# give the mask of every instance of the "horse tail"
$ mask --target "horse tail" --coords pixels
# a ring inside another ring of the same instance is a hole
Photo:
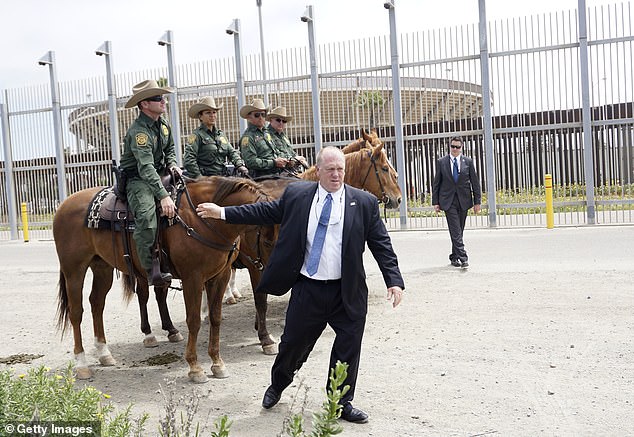
[[[66,284],[66,280],[64,275],[60,270],[60,276],[58,286],[59,292],[58,290],[57,323],[57,330],[61,332],[62,336],[63,336],[69,324],[68,303],[68,297]]]
[[[122,273],[123,290],[124,294],[123,295],[123,299],[126,305],[130,303],[134,296],[135,295],[136,277],[127,273]]]

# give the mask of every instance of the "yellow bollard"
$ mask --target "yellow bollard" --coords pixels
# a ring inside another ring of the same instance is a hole
[[[546,215],[547,229],[554,229],[554,216],[553,199],[553,195],[552,174],[545,174],[545,186],[546,208]]]
[[[27,210],[27,206],[26,202],[22,202],[21,205],[21,212],[22,224],[23,228],[24,242],[29,242],[28,221]]]

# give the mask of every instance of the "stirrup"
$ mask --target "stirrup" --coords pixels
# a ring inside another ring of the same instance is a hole
[[[148,285],[155,286],[169,286],[173,278],[171,274],[162,272],[158,269],[153,268],[146,271],[147,275]]]

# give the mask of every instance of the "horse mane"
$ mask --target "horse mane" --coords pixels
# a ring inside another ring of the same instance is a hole
[[[367,147],[367,144],[365,139],[363,138],[359,138],[341,149],[344,154],[348,154],[359,151],[360,150]]]
[[[363,149],[355,152],[349,153],[345,155],[346,163],[345,169],[347,173],[353,169],[360,169],[361,167],[362,161],[365,156],[372,153],[372,149]]]
[[[212,182],[216,189],[214,196],[210,201],[219,204],[230,195],[242,191],[246,191],[258,195],[258,201],[270,201],[271,199],[269,195],[262,189],[261,185],[251,180],[244,178],[227,177],[217,176],[211,176],[205,177],[203,176],[189,183]]]

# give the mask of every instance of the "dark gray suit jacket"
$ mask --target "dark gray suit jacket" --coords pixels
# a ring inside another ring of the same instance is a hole
[[[451,205],[455,194],[457,193],[461,208],[465,211],[471,208],[475,204],[481,204],[481,189],[480,184],[472,159],[461,154],[459,158],[460,162],[460,170],[458,182],[454,182],[451,163],[452,158],[449,154],[437,160],[436,172],[432,186],[432,205],[439,205],[443,211],[447,210]]]
[[[376,197],[368,193],[346,185],[345,190],[345,208],[341,265],[342,269],[341,288],[343,304],[349,317],[354,320],[364,317],[367,312],[368,291],[363,263],[363,254],[366,242],[378,264],[387,287],[398,286],[404,289],[404,284],[385,224],[381,220]],[[272,202],[262,202],[225,208],[225,215],[228,223],[265,224],[281,224],[277,242],[256,291],[276,295],[284,295],[295,283],[299,277],[305,253],[309,215],[313,198],[317,189],[317,182],[301,182],[291,183],[280,198]]]

